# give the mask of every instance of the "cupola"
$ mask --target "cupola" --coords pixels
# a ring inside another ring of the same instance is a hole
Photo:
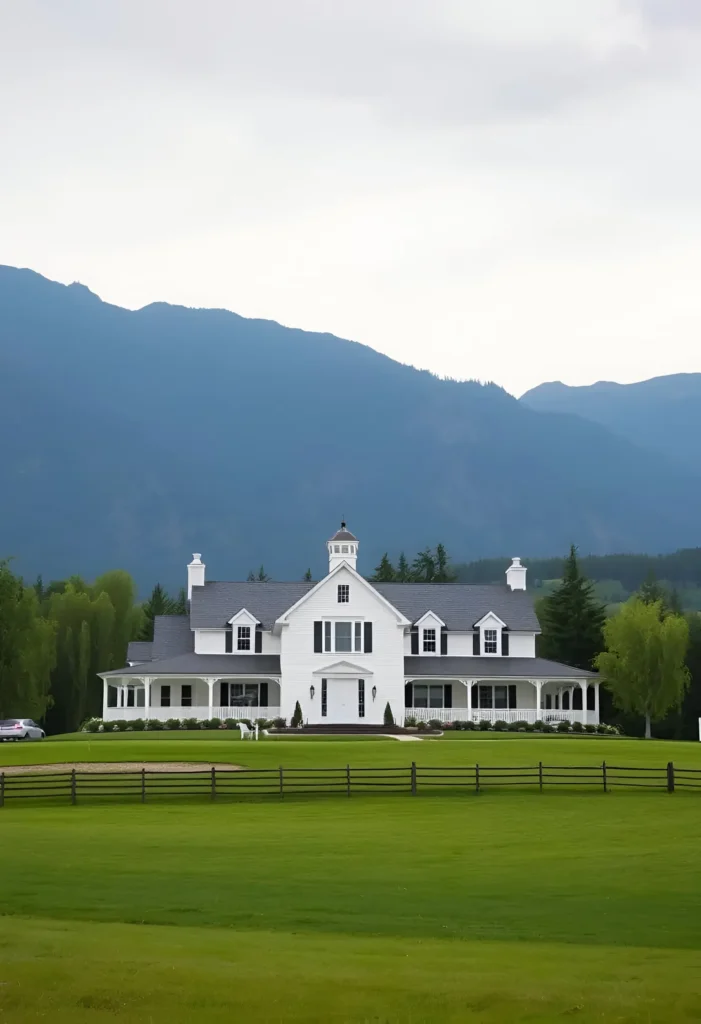
[[[357,538],[348,530],[345,521],[342,521],[340,528],[327,542],[329,558],[329,572],[333,571],[337,566],[344,562],[348,564],[352,569],[356,570],[357,555],[359,543]]]

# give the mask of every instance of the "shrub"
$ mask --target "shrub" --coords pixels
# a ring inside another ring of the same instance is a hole
[[[185,730],[196,730],[201,728],[200,722],[195,718],[188,718],[183,721],[182,726]]]
[[[85,722],[83,726],[83,731],[91,733],[95,733],[99,732],[101,725],[103,724],[101,720],[97,718],[93,718]]]
[[[146,727],[148,731],[164,731],[164,723],[157,719],[149,719],[146,723]]]
[[[540,724],[542,725],[541,731],[544,733],[552,733],[555,731],[553,726],[550,722],[545,722]]]
[[[415,717],[411,716],[406,716],[404,722],[405,727],[416,727],[417,721]]]
[[[510,728],[507,722],[502,720],[496,720],[493,725],[494,731],[506,731]]]
[[[525,726],[525,731],[530,732],[534,732],[535,730],[535,724],[533,723],[527,722]]]
[[[428,727],[428,724],[424,721],[422,720],[418,722],[418,731],[427,731]]]
[[[133,731],[144,731],[146,723],[144,719],[136,719],[131,722],[131,727]]]
[[[557,732],[562,733],[568,733],[570,730],[570,724],[567,720],[563,720],[558,723],[557,728]]]
[[[585,730],[583,724],[579,721],[575,721],[572,725],[572,731],[576,733],[581,733]]]
[[[541,720],[536,720],[534,724],[534,730],[540,732],[540,731],[544,731],[544,727],[545,723]]]
[[[233,718],[226,718],[223,724],[225,728],[229,730],[237,728],[238,724],[238,720]]]
[[[394,726],[395,723],[391,707],[389,702],[387,702],[384,710],[383,721],[384,726],[389,727]]]
[[[480,731],[488,731],[492,725],[488,719],[480,719],[478,727]]]
[[[588,733],[592,734],[597,732],[597,726],[593,724],[589,723],[587,723],[584,727],[585,731]]]
[[[201,723],[203,728],[209,730],[216,730],[220,728],[221,724],[221,719],[217,718],[213,718],[208,720],[205,720]]]
[[[608,732],[608,726],[603,723],[601,723],[595,727],[597,733],[602,734],[604,734]]]
[[[444,727],[443,723],[437,719],[429,720],[429,727],[434,730],[442,730]]]
[[[269,727],[271,723],[268,719],[260,717],[255,720],[255,724],[257,724],[261,730]]]
[[[286,726],[286,719],[282,717],[276,717],[273,721],[273,726],[278,729],[284,729]]]
[[[114,730],[122,732],[127,730],[130,723],[124,720],[118,720],[113,723]]]
[[[295,707],[293,715],[291,721],[291,726],[294,728],[300,728],[303,723],[303,716],[299,700],[297,701]]]
[[[179,730],[181,727],[181,720],[172,718],[167,720],[164,724],[166,729],[171,730]]]
[[[465,720],[460,723],[463,730],[468,731],[474,730],[477,728],[477,724],[473,720]]]
[[[519,720],[511,724],[510,728],[515,731],[522,732],[527,731],[527,727],[529,723],[524,720]]]

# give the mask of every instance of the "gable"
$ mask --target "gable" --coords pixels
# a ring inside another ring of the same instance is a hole
[[[476,622],[474,624],[474,629],[487,628],[507,628],[505,623],[494,612],[490,611]]]
[[[382,594],[344,561],[320,581],[292,607],[286,610],[275,623],[278,628],[289,624],[296,616],[303,614],[308,617],[361,618],[370,616],[374,618],[383,612],[392,618],[397,625],[406,626],[411,624]],[[348,586],[350,599],[348,603],[338,603],[338,587],[340,583]]]
[[[313,675],[323,677],[330,677],[347,676],[351,678],[364,678],[374,674],[368,665],[362,667],[347,661],[341,660],[314,670]]]
[[[539,634],[540,627],[533,605],[533,595],[526,591],[512,591],[505,585],[382,583],[374,583],[374,588],[384,595],[411,623],[415,623],[430,610],[441,618],[450,631],[472,631],[474,624],[491,611],[498,616],[509,629]]]

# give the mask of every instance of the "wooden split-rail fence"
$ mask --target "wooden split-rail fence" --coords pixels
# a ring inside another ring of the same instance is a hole
[[[671,763],[658,767],[618,766],[605,763],[597,766],[560,766],[540,764],[527,767],[497,767],[476,765],[464,767],[430,767],[413,764],[403,767],[347,767],[329,768],[295,767],[230,769],[213,767],[194,771],[137,770],[97,771],[52,771],[48,764],[43,772],[0,771],[0,807],[29,799],[75,804],[106,800],[117,801],[127,799],[144,802],[165,798],[205,798],[213,801],[249,798],[336,794],[346,796],[374,793],[395,793],[415,796],[440,794],[447,791],[479,794],[491,789],[514,787],[539,791],[561,787],[609,792],[618,788],[642,788],[673,792],[678,789],[701,790],[701,769],[680,768]]]

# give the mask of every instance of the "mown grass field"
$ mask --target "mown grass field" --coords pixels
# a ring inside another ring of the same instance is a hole
[[[462,798],[340,797],[283,802],[142,804],[66,807],[6,806],[0,817],[0,1022],[189,1022],[196,1021],[395,1022],[481,1021],[487,1024],[546,1021],[675,1022],[701,1020],[701,795],[688,793],[502,792]],[[261,765],[432,764],[600,763],[701,765],[697,745],[597,739],[464,736],[420,743],[279,740],[245,744],[231,736],[157,734],[81,738],[0,746],[0,764],[81,760],[203,760]]]

